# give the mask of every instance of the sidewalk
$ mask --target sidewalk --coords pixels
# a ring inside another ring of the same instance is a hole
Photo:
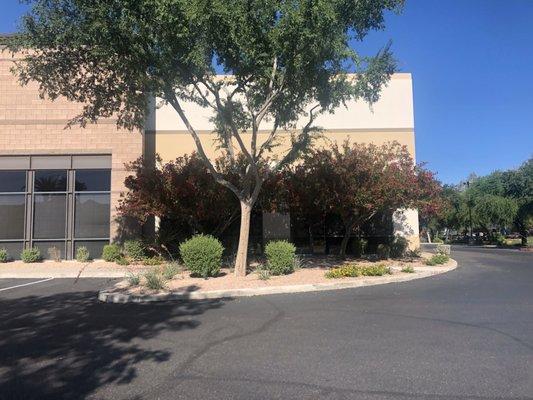
[[[61,261],[63,262],[50,261],[28,264],[18,261],[0,264],[0,279],[11,278],[79,278],[123,278],[129,273],[136,273],[148,270],[150,267],[140,265],[130,266],[120,266],[114,263],[99,260],[88,263],[80,263],[73,261]]]

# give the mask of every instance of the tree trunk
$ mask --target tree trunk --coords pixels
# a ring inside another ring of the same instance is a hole
[[[355,223],[351,221],[347,223],[344,237],[343,238],[341,244],[340,252],[339,254],[341,258],[345,258],[346,254],[347,246],[353,230]]]
[[[246,272],[248,263],[247,257],[248,253],[248,248],[250,229],[250,224],[251,212],[253,205],[246,201],[240,201],[241,209],[241,217],[240,228],[239,241],[236,260],[235,265],[235,276],[240,277],[246,276]]]

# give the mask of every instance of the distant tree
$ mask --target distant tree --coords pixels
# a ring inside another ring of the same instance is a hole
[[[20,35],[11,40],[11,50],[26,51],[15,70],[23,84],[35,79],[39,82],[41,93],[53,99],[61,96],[84,105],[81,114],[70,122],[82,124],[117,115],[119,125],[130,128],[143,126],[147,114],[148,96],[153,95],[171,105],[193,138],[199,155],[216,181],[234,193],[239,201],[241,210],[241,228],[235,268],[236,275],[245,275],[251,210],[269,173],[289,163],[307,148],[319,129],[314,123],[319,114],[332,111],[349,100],[358,99],[371,103],[377,101],[381,89],[395,69],[395,63],[387,46],[374,57],[363,57],[348,45],[353,40],[362,41],[369,31],[384,28],[384,11],[401,9],[405,0],[380,0],[364,1],[342,0],[289,1],[271,0],[115,0],[33,0],[33,9],[22,19]],[[217,137],[228,163],[234,162],[236,151],[245,155],[248,165],[236,182],[229,182],[207,156],[197,130],[182,107],[185,101],[192,101],[212,112]],[[284,131],[294,132],[289,150],[277,158],[271,152]],[[260,144],[258,132],[266,131],[266,139]],[[217,70],[229,75],[223,79],[216,78]],[[349,71],[358,73],[356,78],[346,75]],[[261,172],[259,165],[271,166]]]
[[[511,226],[516,217],[518,206],[515,200],[510,198],[489,194],[485,194],[475,197],[473,211],[473,223],[484,231],[491,235],[492,235],[492,229],[495,228],[502,229]]]
[[[344,235],[341,245],[340,255],[345,256],[348,242],[351,235],[378,214],[391,214],[398,209],[420,208],[427,215],[437,212],[440,205],[439,201],[440,185],[434,178],[433,174],[421,166],[416,166],[406,147],[395,142],[379,146],[371,144],[351,144],[347,141],[340,145],[334,144],[331,149],[322,149],[314,150],[305,156],[302,164],[293,169],[293,181],[298,182],[298,186],[292,185],[291,190],[296,187],[296,198],[304,200],[294,204],[304,209],[300,213],[310,215],[331,212],[340,216],[344,225]]]

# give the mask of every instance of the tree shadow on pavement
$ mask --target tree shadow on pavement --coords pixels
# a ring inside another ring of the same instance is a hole
[[[95,292],[75,292],[0,300],[0,399],[78,399],[85,398],[101,386],[110,383],[127,384],[137,377],[136,365],[143,362],[163,363],[170,358],[171,352],[164,350],[143,349],[139,344],[165,331],[178,331],[194,329],[201,323],[193,318],[210,309],[221,307],[224,303],[220,300],[194,301],[145,305],[123,304],[106,304],[97,302]]]

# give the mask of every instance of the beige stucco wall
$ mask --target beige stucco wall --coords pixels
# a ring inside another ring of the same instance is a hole
[[[126,175],[124,164],[134,160],[142,154],[143,137],[140,131],[132,131],[117,129],[114,120],[110,119],[101,121],[97,124],[89,124],[86,128],[76,127],[65,129],[66,123],[79,112],[79,105],[60,98],[55,101],[39,99],[37,83],[31,83],[23,88],[10,71],[14,61],[9,53],[0,51],[0,155],[11,154],[112,154],[112,174],[111,215],[115,216],[115,210],[120,194],[124,189],[124,179]],[[117,231],[117,225],[112,222],[110,236],[114,238]]]

